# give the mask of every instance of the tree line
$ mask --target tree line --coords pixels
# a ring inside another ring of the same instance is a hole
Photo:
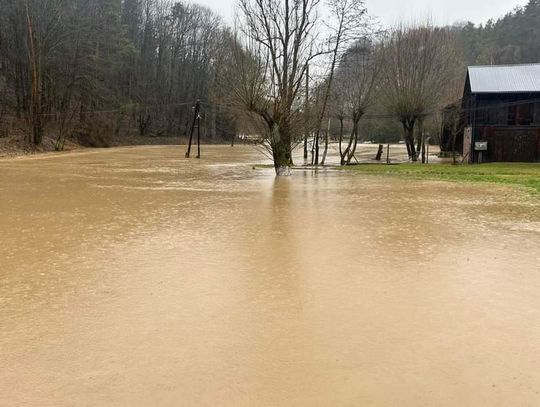
[[[143,135],[183,135],[192,115],[191,108],[195,99],[211,100],[214,89],[216,70],[223,52],[221,42],[227,31],[219,17],[207,8],[182,1],[149,0],[0,0],[0,120],[0,129],[23,133],[31,144],[40,145],[46,135],[52,136],[57,149],[62,149],[66,136],[86,145],[106,145],[111,137],[124,137],[134,132]],[[234,132],[235,123],[222,111],[210,107],[205,111],[209,137],[219,138]]]
[[[472,23],[460,24],[455,25],[454,28],[458,34],[463,48],[466,62],[471,65],[511,64],[522,63],[538,63],[540,59],[540,19],[540,0],[529,0],[525,6],[518,7],[499,19],[489,21],[485,24],[477,26]]]

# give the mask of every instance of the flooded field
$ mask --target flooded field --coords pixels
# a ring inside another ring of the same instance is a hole
[[[426,182],[364,176],[336,170],[298,170],[292,177],[276,179],[271,169],[253,169],[251,164],[260,162],[260,152],[241,147],[205,147],[202,161],[183,159],[184,149],[175,147],[127,148],[0,161],[0,406],[400,406],[540,406],[540,203],[514,190],[490,185]]]

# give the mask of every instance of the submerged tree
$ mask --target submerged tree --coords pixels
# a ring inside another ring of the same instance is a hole
[[[240,8],[242,15],[241,30],[246,38],[245,44],[250,57],[239,51],[235,55],[241,59],[234,64],[240,68],[238,74],[246,76],[241,78],[242,85],[235,92],[239,100],[243,102],[246,109],[259,117],[265,128],[265,137],[274,162],[277,175],[288,175],[293,164],[292,152],[295,144],[299,140],[303,125],[301,115],[303,84],[309,63],[321,53],[317,45],[317,34],[316,29],[318,0],[240,0]]]

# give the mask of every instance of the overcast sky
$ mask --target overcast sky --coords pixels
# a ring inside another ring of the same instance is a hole
[[[496,18],[502,16],[517,6],[526,4],[528,0],[368,0],[367,4],[370,14],[379,17],[384,26],[391,26],[402,20],[409,21],[413,19],[422,21],[430,17],[437,24],[451,24],[458,21],[472,21],[476,23],[482,23],[491,18]],[[236,0],[190,0],[207,6],[218,12],[230,22],[233,18]]]

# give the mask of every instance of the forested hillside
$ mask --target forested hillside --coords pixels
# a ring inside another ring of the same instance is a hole
[[[213,82],[222,47],[223,36],[227,34],[219,17],[207,8],[185,2],[171,2],[164,0],[0,0],[0,120],[0,136],[19,134],[32,144],[39,145],[46,137],[61,150],[65,136],[85,145],[109,145],[112,140],[136,134],[143,136],[177,136],[183,134],[190,120],[193,101],[198,98],[208,101],[211,97]],[[208,136],[215,138],[223,135],[232,124],[207,105],[203,119],[208,121]]]
[[[465,55],[468,64],[502,64],[525,63],[535,63],[540,62],[540,0],[530,0],[526,6],[516,9],[499,19],[490,21],[483,26],[476,26],[471,23],[464,26],[459,32]]]

